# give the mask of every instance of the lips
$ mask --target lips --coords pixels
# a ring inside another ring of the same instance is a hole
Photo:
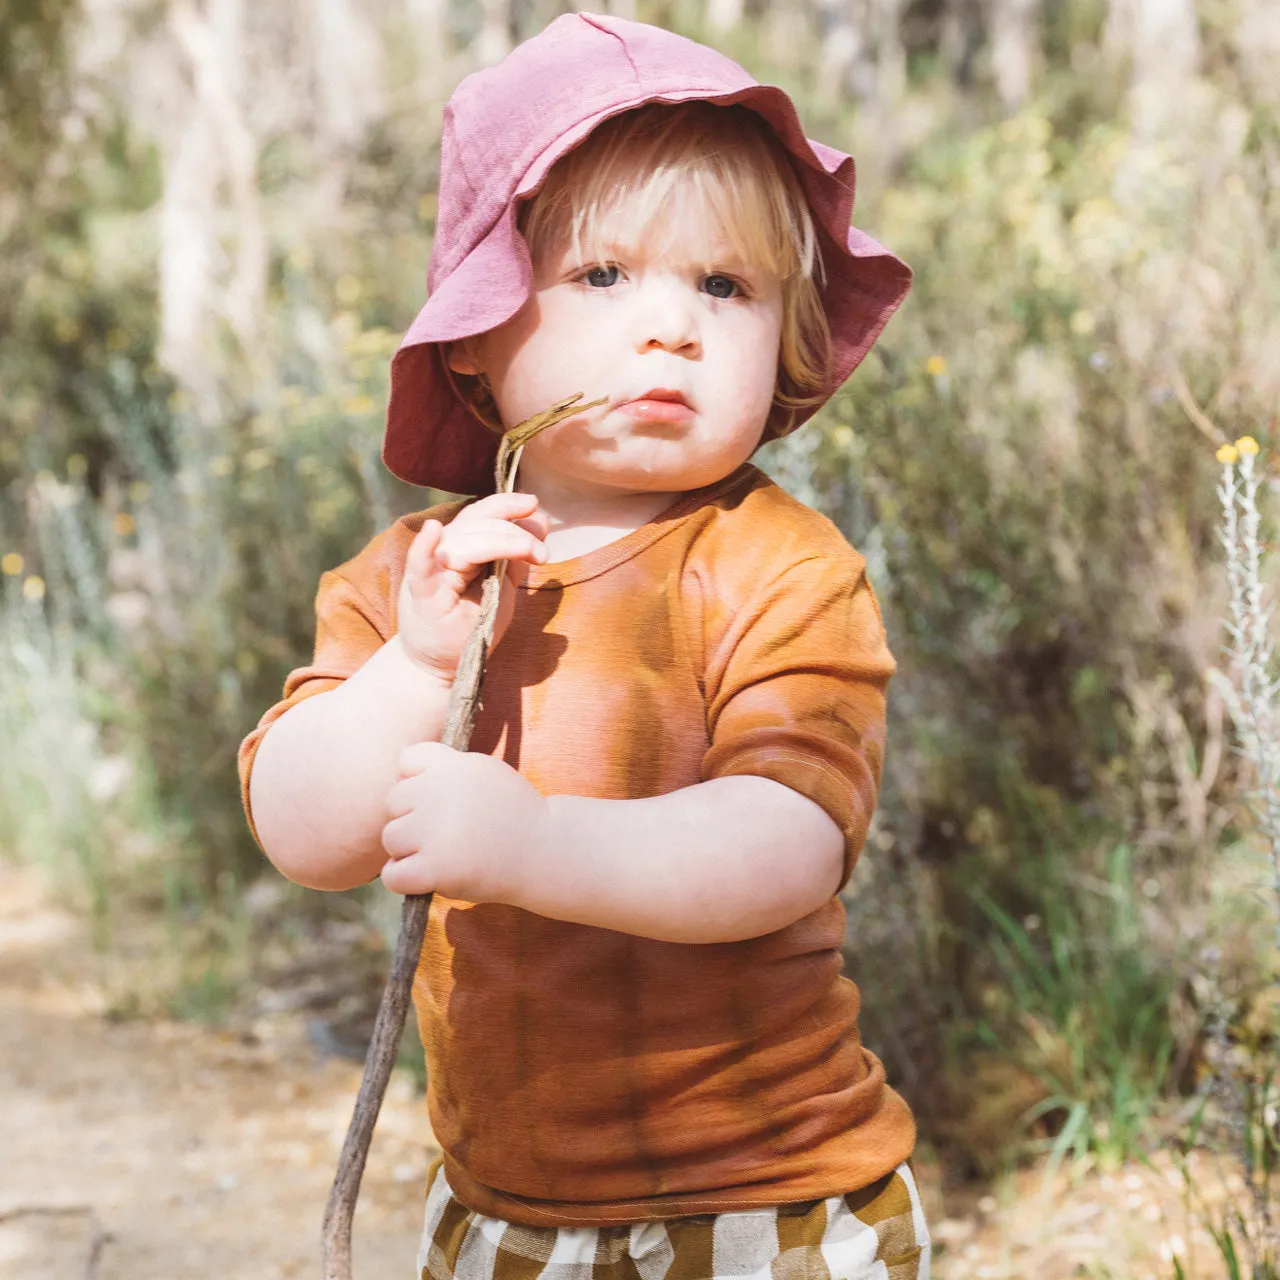
[[[633,403],[648,401],[658,401],[684,405],[687,408],[692,408],[690,401],[684,393],[678,390],[667,388],[653,388],[634,398]]]
[[[688,425],[694,418],[693,408],[687,396],[681,391],[670,388],[653,388],[636,397],[621,403],[620,410],[629,416],[650,423],[683,426]]]

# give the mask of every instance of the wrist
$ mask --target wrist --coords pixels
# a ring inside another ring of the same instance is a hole
[[[557,881],[568,872],[568,858],[562,821],[564,797],[544,795],[522,778],[528,789],[526,796],[528,803],[516,807],[513,814],[513,836],[511,844],[514,854],[509,863],[509,872],[502,890],[501,902],[540,914],[550,914],[548,908],[563,896]]]
[[[398,663],[413,673],[413,678],[422,682],[423,687],[448,695],[454,683],[455,672],[442,671],[417,655],[405,643],[401,634],[397,633],[387,643],[387,648],[395,653]]]

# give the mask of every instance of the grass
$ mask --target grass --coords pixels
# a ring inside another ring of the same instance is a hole
[[[1120,842],[1111,849],[1101,878],[1063,867],[1049,873],[1039,895],[1043,916],[1028,914],[1018,919],[986,893],[976,889],[973,899],[993,928],[986,940],[992,963],[1007,991],[999,1035],[1013,1033],[1012,1053],[1041,1081],[1046,1096],[1022,1116],[1022,1127],[1029,1150],[1048,1154],[1047,1178],[1064,1159],[1092,1157],[1112,1167],[1142,1150],[1168,1079],[1175,1044],[1168,1014],[1176,977],[1149,948],[1141,922],[1130,847]]]

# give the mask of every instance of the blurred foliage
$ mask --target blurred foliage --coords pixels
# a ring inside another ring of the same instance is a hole
[[[1127,63],[1105,57],[1102,0],[1046,5],[1035,52],[1042,70],[1023,105],[995,93],[985,8],[952,32],[942,1],[903,6],[898,40],[905,80],[828,77],[818,10],[754,7],[734,30],[713,34],[693,3],[641,6],[641,15],[703,36],[795,93],[811,132],[860,157],[858,221],[917,268],[915,291],[855,378],[815,422],[759,459],[796,494],[830,515],[867,555],[899,661],[883,804],[850,896],[850,969],[864,986],[866,1036],[959,1169],[992,1169],[1020,1119],[1054,1150],[1130,1150],[1158,1091],[1187,1074],[1199,1029],[1187,957],[1215,926],[1199,905],[1230,815],[1232,772],[1201,674],[1216,657],[1222,589],[1215,563],[1212,449],[1188,412],[1275,443],[1278,113],[1240,66],[1227,17],[1204,10],[1202,68],[1154,120],[1134,107]],[[387,478],[378,459],[388,359],[418,300],[430,243],[441,104],[473,59],[480,7],[449,8],[450,53],[389,26],[380,49],[386,92],[360,128],[329,139],[304,101],[254,127],[256,191],[239,197],[229,169],[208,198],[210,272],[222,278],[257,233],[265,246],[261,303],[251,323],[211,304],[193,356],[174,359],[163,274],[180,146],[134,99],[130,61],[86,65],[80,8],[68,0],[0,11],[0,571],[0,850],[48,865],[93,908],[106,946],[116,896],[143,893],[166,911],[174,949],[199,952],[174,984],[173,1007],[199,1017],[224,1008],[268,936],[238,905],[262,864],[244,826],[234,784],[235,747],[311,648],[315,581],[401,512],[434,500]],[[125,19],[147,56],[181,62],[144,5]],[[551,16],[526,6],[512,15],[517,33]],[[1263,961],[1237,947],[1243,982]]]

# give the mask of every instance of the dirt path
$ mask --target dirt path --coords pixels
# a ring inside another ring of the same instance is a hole
[[[98,1280],[265,1280],[319,1276],[318,1223],[360,1074],[354,1063],[323,1056],[309,1043],[300,1018],[279,1017],[256,1023],[252,1034],[217,1033],[186,1023],[108,1020],[81,921],[52,903],[33,875],[0,866],[0,1277],[4,1280],[83,1280],[96,1235],[110,1234],[101,1252]],[[1169,1280],[1171,1251],[1196,1252],[1195,1280],[1214,1280],[1221,1274],[1181,1204],[1180,1181],[1169,1160],[1157,1159],[1154,1169],[1137,1166],[1054,1183],[1045,1195],[1042,1174],[1030,1170],[993,1194],[941,1197],[927,1166],[921,1172],[939,1251],[935,1280],[1104,1280]],[[377,1132],[355,1226],[358,1280],[408,1280],[413,1273],[425,1170],[434,1149],[424,1108],[407,1078],[394,1080]],[[37,1215],[6,1216],[23,1206],[46,1210]],[[1218,1201],[1235,1188],[1219,1186]]]
[[[86,1206],[111,1237],[100,1258],[99,1280],[256,1280],[319,1275],[318,1222],[360,1074],[354,1063],[320,1056],[307,1041],[300,1019],[276,1019],[247,1036],[214,1033],[188,1024],[107,1021],[79,921],[47,902],[33,876],[0,869],[0,1214],[20,1206]],[[412,1276],[426,1165],[434,1149],[423,1106],[406,1079],[394,1080],[377,1132],[355,1225],[358,1277]],[[41,1215],[0,1220],[0,1275],[7,1280],[83,1278],[95,1226],[87,1214]]]

